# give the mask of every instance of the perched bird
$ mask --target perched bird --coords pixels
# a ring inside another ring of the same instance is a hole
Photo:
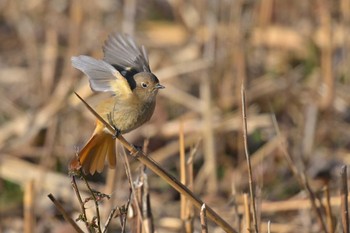
[[[158,90],[164,88],[159,82],[157,77],[150,70],[148,57],[144,47],[139,47],[131,36],[120,34],[113,34],[108,37],[103,48],[104,54],[103,60],[97,60],[88,56],[84,56],[72,57],[72,66],[83,72],[89,79],[91,89],[96,92],[111,92],[112,96],[98,103],[95,109],[106,121],[111,123],[116,129],[121,134],[127,133],[137,128],[149,120],[154,112]],[[115,142],[112,133],[98,120],[95,129],[91,137],[85,146],[71,162],[71,167],[81,166],[84,172],[93,175],[96,171],[101,173],[107,156],[110,168],[114,168],[116,164]]]

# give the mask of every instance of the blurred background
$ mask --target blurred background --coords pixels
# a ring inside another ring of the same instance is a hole
[[[321,232],[323,228],[311,207],[307,192],[297,176],[305,175],[313,192],[320,196],[330,196],[331,213],[321,209],[328,232],[341,232],[340,195],[340,166],[349,163],[350,137],[350,65],[349,61],[350,43],[350,0],[277,1],[271,0],[226,0],[212,1],[156,0],[138,1],[100,0],[49,0],[0,0],[0,232],[73,232],[46,196],[51,192],[75,220],[79,214],[79,207],[72,188],[67,166],[70,160],[89,138],[94,128],[94,117],[74,95],[74,90],[93,106],[101,97],[91,92],[86,76],[71,67],[70,57],[83,54],[102,59],[102,45],[110,33],[123,32],[134,36],[148,51],[151,69],[166,88],[160,91],[156,110],[150,122],[125,136],[132,143],[145,146],[150,156],[175,176],[179,178],[179,128],[183,127],[186,155],[193,154],[193,190],[236,229],[246,231],[243,215],[243,194],[249,192],[247,167],[244,150],[241,107],[241,85],[245,85],[248,133],[247,141],[252,165],[258,220],[262,231],[266,231],[267,221],[271,220],[271,232]],[[155,228],[160,232],[182,232],[177,220],[179,216],[179,194],[152,172],[147,171]],[[122,161],[115,170],[108,170],[89,179],[93,188],[112,196],[101,204],[103,216],[107,216],[108,208],[126,203],[129,193],[129,186]],[[136,180],[141,164],[130,158],[131,170]],[[114,232],[120,232],[120,224],[117,217],[110,225]],[[211,232],[221,232],[210,221]],[[87,209],[95,210],[92,203]],[[198,220],[198,210],[193,213]]]

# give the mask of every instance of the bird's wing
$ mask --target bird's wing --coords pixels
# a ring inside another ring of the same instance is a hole
[[[83,56],[73,57],[71,58],[72,66],[78,69],[88,76],[90,84],[90,86],[93,91],[104,92],[112,92],[117,96],[122,97],[126,97],[133,93],[132,92],[129,84],[125,78],[111,65],[106,62],[101,60],[97,60],[91,57],[81,55]]]
[[[109,36],[105,43],[103,48],[104,54],[103,60],[109,63],[109,64],[121,67],[125,70],[130,70],[134,69],[138,72],[150,72],[149,62],[147,53],[144,47],[145,46],[139,47],[131,36],[127,35],[121,34],[116,33]]]

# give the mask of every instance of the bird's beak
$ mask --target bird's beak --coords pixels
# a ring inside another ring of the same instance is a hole
[[[158,83],[155,85],[156,90],[157,89],[163,89],[166,88],[162,85]]]

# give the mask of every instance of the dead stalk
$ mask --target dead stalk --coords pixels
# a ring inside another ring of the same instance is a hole
[[[64,209],[62,206],[56,199],[52,194],[49,194],[48,196],[50,200],[51,200],[58,210],[62,215],[67,222],[71,224],[74,229],[79,233],[84,233],[76,223],[69,215]]]
[[[334,233],[334,226],[332,216],[332,212],[330,200],[330,192],[328,182],[325,187],[326,201],[326,208],[325,206],[327,219],[328,232],[330,233]]]
[[[79,204],[81,212],[81,218],[83,222],[84,222],[86,227],[89,232],[92,232],[91,226],[89,226],[87,219],[87,217],[84,204],[79,191],[75,178],[75,176],[72,176],[72,180],[71,183],[74,191],[78,199]]]
[[[253,181],[251,166],[250,158],[248,149],[247,138],[247,121],[246,110],[245,91],[244,84],[242,84],[241,89],[242,109],[243,130],[243,136],[245,155],[247,163],[248,171],[249,187],[251,200],[252,212],[254,229],[255,233],[258,233],[258,227],[256,211],[255,198],[254,184]]]
[[[318,220],[321,226],[323,232],[327,233],[327,230],[326,225],[322,216],[321,210],[317,206],[316,201],[316,197],[310,186],[306,177],[305,172],[300,172],[296,166],[295,165],[292,159],[290,154],[287,151],[284,145],[284,141],[281,140],[281,150],[288,164],[288,165],[296,178],[299,184],[303,189],[307,191],[311,204],[312,208],[315,212]],[[280,133],[277,121],[274,115],[273,115],[272,119],[277,135],[282,139],[281,133]]]
[[[342,184],[341,191],[341,215],[342,219],[343,231],[345,233],[349,233],[349,222],[348,203],[348,193],[347,174],[347,167],[345,164],[342,168],[341,173]]]

